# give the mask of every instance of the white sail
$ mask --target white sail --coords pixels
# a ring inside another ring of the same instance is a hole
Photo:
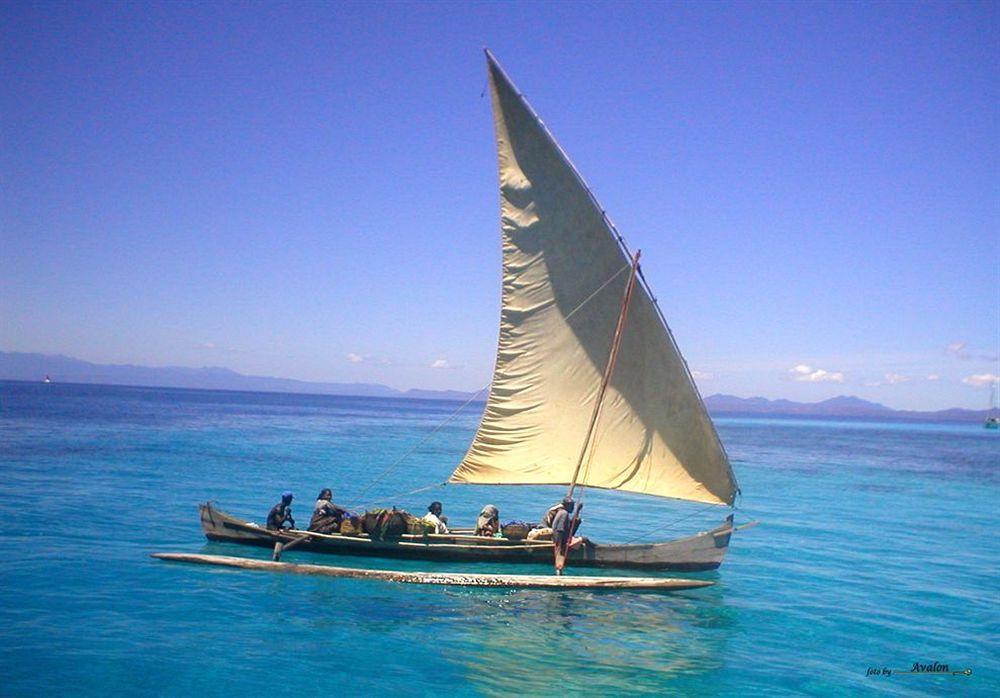
[[[494,375],[484,415],[470,449],[449,481],[484,484],[570,484],[580,453],[608,359],[630,265],[601,210],[567,158],[493,58],[487,53],[499,160],[503,258],[503,281],[500,337]],[[578,484],[718,504],[732,504],[737,486],[727,458],[683,360],[646,289],[639,284],[632,299],[616,365]]]

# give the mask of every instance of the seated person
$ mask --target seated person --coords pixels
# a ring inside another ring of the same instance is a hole
[[[446,534],[449,532],[447,526],[447,517],[442,514],[443,508],[441,502],[435,501],[430,504],[428,508],[428,513],[424,515],[423,520],[435,526],[434,534]]]
[[[350,514],[344,509],[332,503],[332,491],[328,489],[323,489],[318,496],[309,525],[308,530],[313,532],[326,533],[339,532],[342,519]]]
[[[491,537],[495,535],[500,529],[499,518],[499,511],[494,505],[490,504],[484,507],[478,516],[475,529],[475,535]]]
[[[293,499],[293,492],[287,491],[282,494],[281,501],[273,507],[268,514],[266,521],[266,528],[270,530],[285,530],[295,528],[295,524],[291,510],[291,503]]]

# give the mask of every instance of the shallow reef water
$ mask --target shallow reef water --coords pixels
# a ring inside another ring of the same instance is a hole
[[[484,503],[499,505],[502,520],[533,520],[562,495],[561,488],[443,486],[412,494],[407,492],[444,481],[467,447],[482,407],[470,405],[367,491],[372,481],[461,406],[452,402],[0,382],[0,515],[6,523],[5,553],[0,559],[0,694],[297,695],[391,691],[403,695],[679,694],[686,695],[1000,694],[1000,611],[998,605],[1000,435],[975,424],[931,424],[738,418],[716,419],[742,488],[736,523],[757,519],[762,525],[736,534],[722,568],[693,576],[716,581],[713,587],[670,594],[468,589],[270,574],[164,563],[148,557],[154,551],[190,551],[267,557],[269,551],[207,542],[200,532],[195,504],[209,499],[233,514],[260,521],[283,489],[296,492],[295,515],[304,524],[318,490],[329,485],[337,502],[354,507],[396,505],[421,514],[431,499],[442,500],[453,524],[470,524]],[[646,541],[683,536],[718,524],[727,509],[594,490],[586,494],[583,533],[598,541]],[[466,569],[543,573],[539,566],[454,565],[313,555],[291,550],[285,560],[402,569]],[[972,675],[906,674],[917,663],[972,670]]]

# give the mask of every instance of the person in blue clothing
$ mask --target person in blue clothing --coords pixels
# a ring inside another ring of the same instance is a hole
[[[287,491],[282,494],[281,501],[273,507],[268,514],[266,521],[266,529],[273,530],[291,529],[295,528],[295,522],[292,516],[291,507],[291,503],[293,499],[293,492]]]

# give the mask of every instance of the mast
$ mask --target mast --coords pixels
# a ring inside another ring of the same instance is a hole
[[[580,471],[586,457],[600,413],[607,387],[613,373],[632,295],[635,286],[641,250],[637,250],[633,258],[629,277],[624,294],[622,303],[607,364],[580,454],[568,491],[567,496],[571,498],[574,492]]]

